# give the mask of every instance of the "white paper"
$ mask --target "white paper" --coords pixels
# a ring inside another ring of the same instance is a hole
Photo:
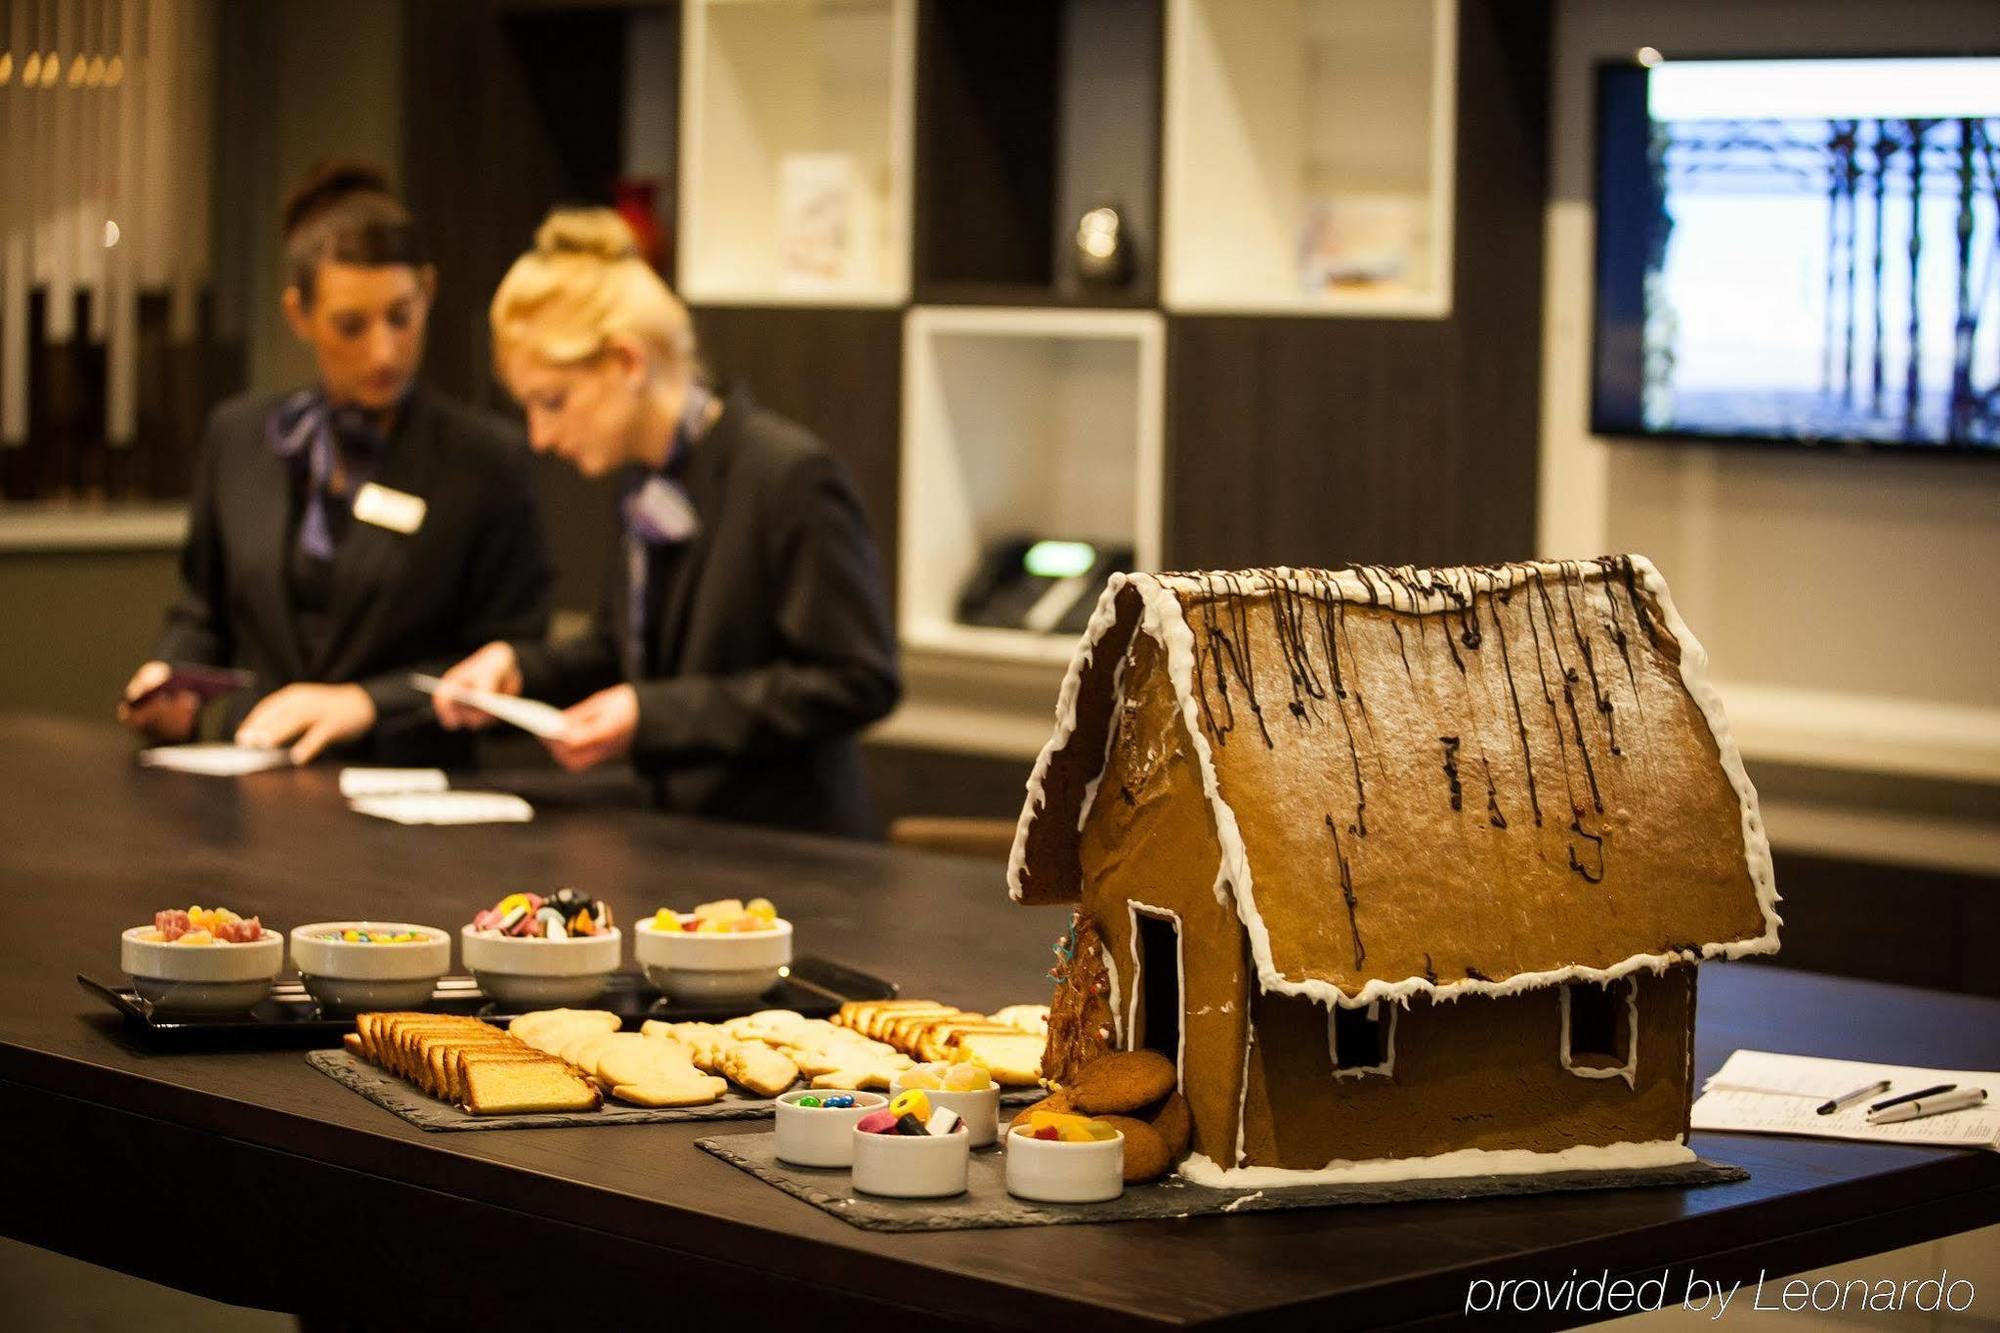
[[[1695,1130],[1791,1134],[1884,1142],[2000,1150],[2000,1073],[1931,1069],[1740,1050],[1732,1054],[1692,1106],[1691,1123]],[[1875,1102],[1941,1084],[1956,1084],[1959,1089],[1985,1088],[1990,1100],[1979,1107],[1881,1125],[1867,1123],[1868,1107]],[[1818,1105],[1885,1078],[1891,1087],[1838,1112],[1818,1116]]]
[[[525,799],[510,793],[478,791],[446,791],[442,792],[413,792],[359,797],[350,801],[350,808],[356,812],[408,825],[457,825],[491,823],[526,822],[533,818],[533,808]]]
[[[567,731],[567,724],[562,710],[543,702],[448,683],[428,675],[412,674],[411,681],[419,691],[468,705],[544,739],[559,738]]]
[[[414,792],[442,792],[449,789],[449,781],[443,770],[434,768],[384,768],[348,767],[341,771],[338,781],[342,796],[350,799],[367,796]]]
[[[181,772],[213,776],[234,776],[288,766],[291,762],[288,749],[252,747],[219,742],[163,746],[142,750],[139,755],[140,764]]]

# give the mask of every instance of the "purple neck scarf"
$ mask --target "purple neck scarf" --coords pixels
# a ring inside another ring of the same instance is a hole
[[[691,385],[666,459],[659,470],[636,475],[622,502],[628,579],[628,615],[622,657],[627,680],[639,680],[643,674],[647,639],[649,563],[651,549],[691,541],[700,531],[700,522],[684,487],[677,478],[690,450],[705,432],[712,395],[699,383]]]
[[[331,560],[335,551],[327,507],[330,500],[351,507],[354,492],[379,469],[388,443],[370,414],[352,405],[332,406],[318,387],[293,392],[271,413],[266,426],[266,439],[278,457],[293,461],[303,452],[307,458],[308,482],[305,508],[299,525],[298,548],[304,554],[320,560]],[[347,466],[348,492],[339,498],[329,495],[338,450]]]

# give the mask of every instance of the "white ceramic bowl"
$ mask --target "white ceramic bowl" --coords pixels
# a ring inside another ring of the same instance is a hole
[[[274,980],[284,963],[285,945],[283,934],[266,927],[258,941],[201,945],[172,944],[139,938],[156,927],[142,924],[121,933],[121,966],[131,977],[138,995],[164,1013],[221,1014],[244,1012],[269,995]]]
[[[615,927],[605,934],[552,939],[480,934],[469,923],[460,930],[460,957],[484,993],[503,1006],[559,1007],[585,1005],[602,993],[621,962],[622,933]]]
[[[1123,1134],[1109,1140],[1086,1142],[1037,1140],[1019,1129],[1009,1134],[1005,1146],[1005,1174],[1008,1193],[1029,1200],[1060,1203],[1091,1203],[1119,1198],[1123,1190]]]
[[[408,1009],[420,1007],[431,998],[437,982],[450,967],[450,935],[441,929],[416,924],[361,921],[335,921],[296,926],[290,936],[291,957],[306,990],[323,1006],[347,1009]],[[424,938],[410,943],[360,943],[331,938],[348,929],[420,933]]]
[[[854,1125],[864,1115],[887,1106],[887,1099],[876,1093],[843,1089],[806,1089],[782,1094],[775,1103],[776,1151],[780,1159],[794,1164],[817,1167],[848,1167],[853,1163]],[[854,1108],[806,1108],[796,1105],[798,1098],[808,1095],[823,1097],[850,1094],[856,1099]]]
[[[918,1198],[946,1197],[964,1192],[967,1187],[970,1148],[969,1135],[960,1129],[945,1135],[908,1136],[896,1134],[870,1134],[852,1129],[852,1185],[859,1191],[884,1197]]]
[[[640,920],[635,933],[635,955],[649,980],[670,999],[717,1003],[752,1002],[776,984],[792,957],[793,928],[790,922],[779,918],[769,929],[749,932],[666,932],[654,930],[652,917]],[[692,923],[692,916],[683,916],[682,921]]]
[[[986,1147],[997,1142],[1000,1088],[996,1084],[984,1090],[974,1091],[959,1091],[935,1089],[921,1089],[933,1107],[946,1107],[959,1115],[966,1126],[970,1141],[969,1146],[975,1149]],[[899,1076],[892,1084],[891,1096],[905,1090]]]

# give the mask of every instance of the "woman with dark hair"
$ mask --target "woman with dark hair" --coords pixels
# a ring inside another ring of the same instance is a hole
[[[186,741],[196,733],[200,701],[174,670],[182,664],[245,669],[255,685],[231,699],[225,721],[242,744],[288,748],[300,764],[334,744],[375,762],[453,763],[470,757],[463,737],[446,735],[408,679],[412,671],[438,672],[493,638],[540,637],[546,626],[550,576],[525,441],[513,426],[420,387],[416,379],[437,275],[409,214],[376,168],[336,162],[316,169],[289,200],[282,216],[289,281],[281,299],[290,329],[314,354],[319,382],[285,395],[251,394],[223,403],[210,417],[194,481],[180,591],[154,655],[128,683],[120,719],[155,741]]]

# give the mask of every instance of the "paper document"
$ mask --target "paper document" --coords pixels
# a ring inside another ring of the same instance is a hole
[[[509,793],[480,791],[447,791],[443,792],[412,792],[358,797],[350,801],[350,808],[360,813],[408,825],[455,825],[530,821],[533,816],[533,807],[521,797]]]
[[[350,798],[412,792],[444,792],[450,787],[444,770],[433,768],[387,768],[347,767],[339,775],[339,789],[343,797]]]
[[[141,751],[138,757],[141,764],[181,772],[215,776],[235,776],[291,765],[288,749],[251,747],[225,743],[195,743],[154,747]]]
[[[544,739],[560,738],[567,729],[562,710],[544,702],[451,684],[427,675],[413,674],[410,681],[419,691],[468,705]]]
[[[1740,1050],[1732,1054],[1692,1105],[1691,1122],[1695,1130],[1791,1134],[1896,1143],[2000,1150],[2000,1073],[1931,1069]],[[1956,1084],[1959,1089],[1985,1088],[1990,1099],[1982,1106],[1886,1124],[1868,1124],[1867,1115],[1871,1103],[1941,1084]],[[1829,1115],[1817,1115],[1818,1105],[1880,1080],[1889,1080],[1889,1089]]]

